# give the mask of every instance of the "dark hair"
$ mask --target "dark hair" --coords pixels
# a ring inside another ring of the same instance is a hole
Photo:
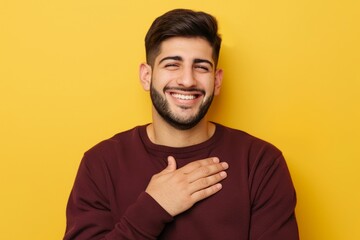
[[[212,16],[204,12],[197,12],[186,9],[174,9],[162,15],[155,19],[148,31],[145,38],[146,58],[147,63],[153,66],[155,58],[159,54],[161,43],[165,40],[172,37],[201,37],[208,41],[213,50],[213,59],[216,65],[218,61],[221,44],[221,38],[218,32],[217,20]]]

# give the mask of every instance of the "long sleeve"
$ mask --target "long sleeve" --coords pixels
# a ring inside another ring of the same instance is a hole
[[[111,181],[110,174],[106,172],[106,168],[100,165],[94,165],[93,162],[88,163],[85,156],[79,168],[78,172],[67,206],[67,225],[64,240],[96,240],[114,240],[133,239],[135,240],[156,239],[168,222],[172,221],[172,217],[153,199],[146,192],[141,192],[135,202],[128,206],[124,213],[116,221],[114,216],[116,211],[112,205],[117,205],[111,202],[109,183]]]
[[[280,151],[270,144],[243,132],[218,125],[214,136],[207,141],[197,145],[180,148],[175,148],[154,144],[148,139],[145,125],[119,134],[98,144],[86,152],[81,162],[67,206],[67,225],[64,240],[149,240],[153,239],[164,240],[204,239],[211,240],[225,239],[230,240],[299,240],[298,231],[294,211],[296,203],[295,191],[284,159]],[[191,162],[209,157],[217,156],[220,160],[228,163],[227,178],[222,181],[223,187],[218,193],[197,203],[187,211],[174,217],[168,214],[145,190],[152,176],[166,168],[168,155],[174,156],[179,168]]]
[[[251,193],[252,199],[250,233],[250,240],[277,240],[281,239],[292,240],[298,240],[299,238],[298,229],[294,211],[296,203],[296,196],[290,175],[283,156],[281,155],[274,160],[268,161],[262,161],[267,158],[266,154],[263,154],[257,164],[250,176],[252,180]]]

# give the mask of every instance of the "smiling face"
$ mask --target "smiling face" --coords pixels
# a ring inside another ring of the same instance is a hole
[[[201,38],[195,38],[173,37],[162,42],[160,53],[155,59],[153,68],[146,64],[142,64],[140,70],[140,75],[143,86],[146,90],[150,90],[151,98],[155,109],[154,114],[154,122],[159,117],[177,129],[184,130],[192,128],[202,120],[211,104],[213,97],[219,93],[222,79],[222,70],[215,70],[215,64],[213,59],[212,48],[208,42]]]

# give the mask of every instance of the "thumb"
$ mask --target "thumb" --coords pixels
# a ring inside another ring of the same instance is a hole
[[[167,161],[168,161],[168,165],[167,166],[164,170],[167,172],[172,172],[176,170],[177,166],[175,158],[172,156],[168,156]]]

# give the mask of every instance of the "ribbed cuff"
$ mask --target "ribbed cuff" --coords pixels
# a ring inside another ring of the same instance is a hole
[[[149,235],[155,237],[157,237],[163,230],[166,224],[172,221],[173,217],[156,202],[150,195],[143,191],[139,196],[136,202],[128,208],[123,217],[134,227],[145,235]]]

